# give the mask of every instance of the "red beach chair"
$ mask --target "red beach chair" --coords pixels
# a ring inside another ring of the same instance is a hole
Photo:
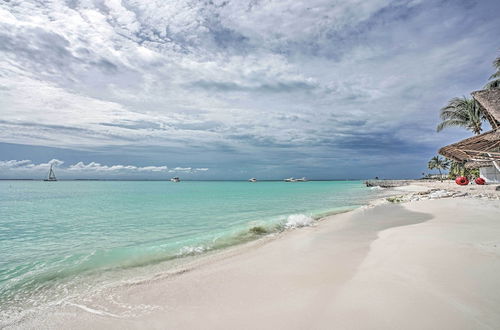
[[[459,176],[461,177],[457,177],[455,181],[458,185],[467,185],[469,184],[469,180],[465,177],[463,176]]]
[[[475,179],[475,183],[478,185],[483,185],[485,184],[485,180],[483,178],[479,177]]]

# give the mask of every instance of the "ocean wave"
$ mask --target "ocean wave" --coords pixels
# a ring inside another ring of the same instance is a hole
[[[293,214],[289,216],[288,217],[284,226],[287,229],[292,229],[309,226],[313,225],[314,221],[315,220],[311,217],[303,214]]]
[[[201,245],[199,246],[185,246],[181,248],[177,254],[177,256],[181,257],[182,256],[188,256],[193,255],[200,254],[209,250],[210,250],[210,247],[209,247]]]

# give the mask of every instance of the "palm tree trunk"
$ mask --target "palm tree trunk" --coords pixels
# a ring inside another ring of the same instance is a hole
[[[443,182],[443,179],[442,174],[440,168],[438,168],[438,169],[440,176],[440,181]]]

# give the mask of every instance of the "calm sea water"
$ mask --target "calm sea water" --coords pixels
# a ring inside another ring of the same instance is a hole
[[[277,231],[309,224],[312,219],[326,213],[351,209],[363,204],[374,197],[375,192],[367,188],[360,182],[312,182],[296,183],[274,182],[141,182],[69,181],[49,182],[27,181],[0,181],[0,307],[35,305],[70,293],[72,288],[83,283],[87,289],[94,287],[91,279],[132,268],[138,268],[247,241]]]

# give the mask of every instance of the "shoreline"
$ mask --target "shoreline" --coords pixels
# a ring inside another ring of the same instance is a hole
[[[275,239],[304,226],[309,226],[331,215],[349,212],[366,204],[374,197],[369,197],[365,200],[360,200],[354,205],[347,204],[341,207],[321,208],[308,212],[288,213],[280,220],[275,219],[269,222],[253,221],[235,231],[230,235],[221,237],[221,241],[211,245],[187,245],[165,258],[149,262],[110,268],[103,271],[91,271],[77,275],[75,280],[69,276],[59,275],[53,282],[50,277],[42,290],[28,288],[18,296],[13,296],[12,304],[5,298],[0,319],[0,327],[16,324],[26,316],[35,315],[41,311],[45,312],[47,306],[56,306],[67,303],[80,295],[82,291],[98,292],[109,287],[119,286],[124,283],[148,281],[185,272],[185,268],[191,268],[195,264],[203,264],[219,258],[224,258],[228,255],[237,254],[242,251]],[[305,223],[301,223],[303,219],[298,219],[297,224],[288,224],[290,216],[297,216],[307,218]],[[252,230],[256,228],[265,228],[264,232]],[[88,292],[82,294],[88,297]],[[34,291],[35,295],[29,295]]]
[[[319,223],[337,215],[341,215],[369,205],[369,203],[363,205],[339,207],[318,213],[309,215],[312,223],[287,227],[286,221],[281,224],[268,222],[265,234],[256,234],[253,238],[233,239],[231,243],[188,253],[181,253],[161,261],[137,266],[125,267],[119,270],[121,277],[111,276],[115,279],[108,283],[109,277],[98,278],[107,282],[105,286],[91,287],[92,292],[99,292],[103,289],[129,286],[144,283],[148,283],[177,276],[210,264],[232,258],[273,241],[285,237],[294,231],[315,226]],[[16,327],[17,324],[23,323],[25,319],[40,313],[40,309],[61,305],[74,306],[86,312],[117,317],[117,315],[82,305],[70,302],[71,298],[67,299],[63,298],[58,301],[49,301],[40,305],[21,310],[13,319],[8,318],[0,319],[0,328]],[[233,238],[252,231],[255,225],[235,234]],[[71,293],[71,296],[77,295],[79,290]],[[117,271],[116,269],[106,270],[112,273]],[[96,274],[84,275],[95,278]],[[144,275],[146,271],[153,271],[148,273]],[[118,282],[117,278],[122,278]],[[304,214],[295,214],[301,216]]]
[[[238,319],[234,319],[221,310],[214,311],[207,297],[227,296],[217,303],[230,305],[239,299],[221,286],[220,277],[232,282],[236,281],[234,290],[261,302],[261,298],[242,287],[249,281],[258,287],[263,284],[241,272],[241,268],[253,273],[253,268],[248,266],[248,261],[255,266],[260,267],[263,273],[253,275],[265,277],[265,281],[276,282],[279,288],[311,292],[310,284],[302,281],[279,285],[281,276],[264,273],[268,272],[275,273],[280,271],[274,269],[279,258],[272,263],[268,260],[279,251],[293,258],[304,254],[313,253],[302,261],[324,268],[324,253],[332,254],[343,260],[333,272],[330,267],[326,267],[325,271],[336,279],[332,285],[320,280],[321,285],[328,289],[340,290],[339,281],[354,278],[358,268],[369,255],[372,243],[377,242],[385,232],[423,223],[433,218],[415,209],[415,205],[423,203],[435,203],[441,200],[469,202],[477,203],[475,199],[460,197],[446,199],[441,197],[431,200],[399,204],[388,203],[385,197],[354,210],[321,218],[312,226],[278,233],[201,256],[170,272],[155,275],[147,279],[109,290],[88,300],[86,305],[68,302],[57,307],[43,323],[48,327],[61,326],[68,326],[72,328],[84,328],[86,324],[92,324],[99,328],[134,328],[143,323],[154,328],[166,323],[176,328],[186,328],[197,327],[186,319],[177,317],[167,311],[174,305],[185,303],[186,312],[179,308],[173,308],[180,314],[193,314],[191,305],[200,303],[187,298],[183,293],[188,293],[187,297],[204,298],[205,303],[200,308],[211,312],[207,314],[209,327],[218,327],[241,326],[241,321],[250,322],[244,314]],[[303,305],[299,297],[286,297],[292,299],[293,305],[302,305],[300,310],[281,307],[276,310],[269,306],[269,313],[288,314],[293,310],[296,314],[302,309],[310,314],[310,308]],[[297,272],[303,277],[309,276],[309,272],[304,272],[304,267],[292,261],[281,266],[289,267],[292,273]],[[41,320],[35,316],[22,319],[18,326],[38,327]],[[200,289],[199,296],[189,289],[187,283],[199,285],[207,283],[209,288]],[[395,190],[394,195],[405,189],[407,197],[416,194],[406,186]],[[307,252],[307,245],[312,243],[321,245],[322,249]],[[340,242],[318,242],[328,235],[336,237]],[[210,318],[211,313],[221,313],[228,318],[226,323],[224,316],[215,321]],[[76,323],[65,317],[69,315],[77,316],[81,320]],[[317,281],[319,277],[324,280],[324,275],[316,274],[310,278]],[[268,322],[276,326],[283,326],[273,318]],[[142,306],[137,310],[124,308],[125,305],[132,306]],[[366,220],[379,219],[375,227]],[[296,254],[283,249],[283,245],[295,250]],[[161,292],[167,295],[173,292],[177,298],[165,297]],[[390,218],[389,224],[381,220],[384,216]],[[270,287],[279,296],[283,291]],[[317,301],[305,299],[317,307]],[[353,218],[364,223],[353,224]],[[221,268],[228,269],[229,273],[220,272]],[[267,291],[261,291],[262,295],[267,296]],[[342,306],[337,306],[335,310],[340,310]],[[361,249],[359,244],[366,247]],[[228,274],[233,274],[233,279]],[[168,315],[164,315],[166,309]]]

